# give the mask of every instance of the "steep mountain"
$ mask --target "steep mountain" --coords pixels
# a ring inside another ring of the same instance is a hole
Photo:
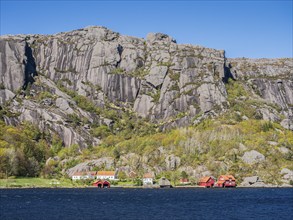
[[[47,134],[49,143],[54,135],[60,137],[64,146],[69,147],[76,143],[80,152],[82,149],[103,145],[104,141],[109,135],[124,136],[125,140],[133,138],[133,135],[144,136],[164,131],[168,133],[177,128],[201,125],[207,120],[224,118],[229,125],[251,120],[267,121],[281,125],[280,129],[293,130],[293,58],[271,59],[249,59],[245,58],[227,59],[224,51],[207,48],[200,46],[177,44],[175,40],[167,35],[159,33],[147,35],[146,39],[124,36],[103,27],[96,26],[53,35],[8,35],[0,37],[0,96],[1,116],[6,125],[18,126],[23,122],[30,122],[42,132]],[[174,161],[174,155],[165,160]],[[287,148],[293,150],[290,142]]]

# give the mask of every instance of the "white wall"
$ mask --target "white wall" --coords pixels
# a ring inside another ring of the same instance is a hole
[[[143,184],[152,184],[153,183],[153,179],[151,178],[143,178]]]
[[[115,178],[115,176],[109,176],[97,175],[97,179],[105,179],[114,180]]]

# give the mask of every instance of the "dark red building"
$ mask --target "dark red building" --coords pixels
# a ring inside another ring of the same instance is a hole
[[[217,187],[236,187],[236,178],[235,180],[234,176],[230,175],[221,175],[218,179],[217,183],[214,185]]]
[[[109,182],[105,180],[98,180],[94,182],[93,185],[94,186],[95,186],[99,188],[110,188],[110,182]]]
[[[215,180],[214,178],[210,176],[205,176],[207,177],[202,177],[199,181],[198,185],[204,187],[209,188],[214,186]]]

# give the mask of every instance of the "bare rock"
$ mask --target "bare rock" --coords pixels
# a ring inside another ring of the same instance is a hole
[[[245,152],[241,159],[246,163],[248,164],[252,164],[260,162],[265,160],[265,156],[257,151],[253,150],[251,151]]]
[[[13,92],[7,89],[0,89],[0,106],[4,104],[6,103],[4,102],[6,102],[14,97],[15,95]]]
[[[280,173],[281,173],[282,176],[283,174],[283,181],[286,183],[290,183],[288,182],[293,181],[293,171],[287,168],[283,168]]]
[[[281,126],[289,130],[293,130],[293,121],[289,119],[285,119],[281,121]]]
[[[78,164],[75,166],[67,170],[66,172],[70,178],[74,173],[79,172],[85,172],[90,171],[95,167],[97,167],[103,169],[110,169],[114,167],[114,159],[110,157],[104,157],[96,160],[92,160]]]
[[[59,109],[63,111],[67,114],[73,114],[74,112],[74,111],[69,105],[68,101],[66,99],[62,98],[57,98],[56,101],[56,105]]]
[[[172,42],[176,43],[176,40],[175,40],[171,37],[165,34],[161,33],[149,33],[147,36],[147,41],[151,43],[155,42],[156,41],[161,41]]]
[[[155,66],[150,70],[150,74],[145,77],[146,81],[152,85],[157,88],[162,85],[168,69],[167,66]]]
[[[172,154],[168,156],[167,156],[165,160],[166,164],[166,168],[169,170],[174,170],[180,166],[181,159],[178,157]]]

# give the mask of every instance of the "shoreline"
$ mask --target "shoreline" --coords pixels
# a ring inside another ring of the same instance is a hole
[[[293,186],[240,186],[228,188],[216,187],[208,188],[197,186],[176,186],[172,188],[161,188],[156,186],[152,187],[136,186],[112,186],[109,188],[102,189],[94,186],[83,186],[69,187],[57,186],[53,187],[41,186],[20,186],[10,187],[12,186],[6,187],[2,187],[1,185],[0,190],[7,189],[91,189],[95,188],[100,190],[117,189],[164,189],[171,189],[169,190],[176,189],[189,189],[193,188],[210,190],[213,189],[224,189],[251,188],[293,188]]]

